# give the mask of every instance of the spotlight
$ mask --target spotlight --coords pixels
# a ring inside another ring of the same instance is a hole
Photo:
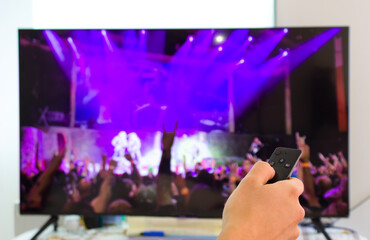
[[[146,30],[142,30],[139,32],[143,35],[145,35],[146,34]]]
[[[246,60],[242,59],[239,61],[239,64],[243,64],[245,61]]]
[[[283,50],[282,56],[284,57],[288,56],[288,51],[286,49],[284,52]]]
[[[101,30],[101,34],[104,36],[106,36],[107,35],[106,30]]]
[[[249,36],[248,39],[249,42],[253,41],[253,37],[251,36]]]
[[[70,44],[73,44],[73,41],[71,37],[68,37],[67,40]]]
[[[215,40],[216,43],[220,44],[224,42],[225,41],[225,37],[222,35],[217,35],[214,40]]]
[[[289,32],[288,28],[284,28],[283,32],[286,34]]]
[[[194,37],[193,36],[189,36],[188,38],[189,42],[193,42],[194,41]]]
[[[221,46],[219,46],[218,49],[219,52],[223,51],[223,47]]]

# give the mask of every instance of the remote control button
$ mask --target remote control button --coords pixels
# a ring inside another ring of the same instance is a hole
[[[284,166],[287,168],[289,168],[291,165],[292,164],[286,163]]]
[[[268,163],[271,165],[269,166],[272,166],[276,163],[273,161]]]
[[[279,161],[279,163],[283,163],[285,161],[282,157]]]

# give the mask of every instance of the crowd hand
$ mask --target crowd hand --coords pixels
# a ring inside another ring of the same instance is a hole
[[[335,167],[334,165],[330,163],[330,161],[329,157],[326,157],[321,153],[319,151],[318,155],[319,159],[324,163],[326,169],[326,173],[327,172],[331,174],[334,170],[335,172]]]
[[[300,156],[300,161],[304,163],[309,163],[310,161],[310,147],[306,144],[305,139],[307,137],[303,136],[300,136],[299,132],[296,132],[296,140],[297,148],[302,151],[301,158]]]
[[[66,152],[65,146],[64,148],[60,148],[58,152],[54,154],[54,155],[51,160],[51,162],[49,166],[40,176],[37,180],[37,181],[32,187],[29,193],[27,201],[27,205],[29,208],[33,208],[40,209],[42,206],[42,195],[43,193],[49,185],[52,177],[55,172],[59,167]]]
[[[117,166],[117,161],[116,161],[112,159],[111,159],[109,163],[109,171],[114,171],[114,170]]]
[[[252,164],[256,163],[259,159],[251,154],[249,153],[247,153],[246,156],[247,160],[249,160]]]
[[[106,154],[102,154],[102,170],[105,171],[106,169],[107,155]]]
[[[176,135],[177,125],[178,127],[178,122],[176,122],[175,127],[173,132],[166,132],[164,125],[163,126],[162,144],[163,150],[170,150],[173,144],[175,135]]]
[[[342,151],[338,152],[339,159],[345,169],[346,168],[348,167],[347,161],[342,152],[340,152]]]
[[[130,153],[125,153],[124,158],[125,156],[125,160],[126,158],[131,164],[135,164],[134,163],[133,159]]]
[[[263,144],[258,137],[255,137],[253,141],[255,143],[259,146],[265,146]]]
[[[63,159],[65,155],[66,151],[64,149],[64,151],[59,154],[60,153],[55,152],[52,158],[49,166],[48,169],[52,169],[54,170],[58,168],[62,162]]]
[[[332,160],[333,162],[333,166],[337,173],[341,173],[343,169],[343,167],[340,161],[339,160],[338,156],[334,154],[329,154],[329,156]]]
[[[299,234],[298,224],[303,218],[305,213],[298,200],[303,191],[303,185],[301,181],[296,178],[281,181],[271,184],[266,184],[268,180],[274,176],[275,172],[273,168],[266,162],[258,161],[227,200],[223,213],[223,219],[222,230],[218,239],[220,240],[237,239],[260,239],[289,240],[298,238]]]

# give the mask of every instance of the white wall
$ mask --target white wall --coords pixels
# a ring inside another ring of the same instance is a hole
[[[18,35],[18,27],[32,27],[32,2],[27,0],[19,0],[15,1],[7,0],[0,2],[0,120],[0,213],[0,231],[2,239],[12,239],[14,230],[14,211],[13,204],[18,197],[19,173],[18,175],[19,158],[18,141],[19,143],[18,124],[18,120],[19,116],[18,111]]]
[[[276,0],[276,20],[277,26],[350,26],[350,144],[350,205],[354,206],[370,195],[370,179],[369,175],[370,163],[368,151],[370,148],[370,96],[369,92],[370,88],[370,46],[369,42],[370,36],[370,1],[364,0]],[[338,226],[346,226],[357,230],[366,237],[370,238],[370,200],[353,211],[349,219],[341,220],[334,225]]]
[[[123,1],[119,0],[87,0],[83,1],[67,0],[60,1],[46,0],[0,0],[0,7],[0,110],[0,231],[1,239],[12,239],[15,229],[20,232],[26,228],[40,226],[46,217],[22,217],[14,213],[14,206],[19,197],[19,168],[18,99],[18,59],[17,28],[23,28],[133,28],[138,27],[146,28],[209,27],[269,27],[274,25],[274,0],[261,0],[257,1],[251,0],[190,0],[184,1],[162,0]]]

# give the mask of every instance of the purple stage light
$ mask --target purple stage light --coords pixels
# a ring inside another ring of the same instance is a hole
[[[284,28],[283,31],[286,35],[289,31],[288,28]]]
[[[284,57],[288,56],[288,51],[286,49],[284,52],[283,50],[282,56]]]
[[[111,52],[113,52],[113,48],[108,36],[106,30],[101,30],[101,33],[107,45],[107,46]]]
[[[219,52],[223,51],[223,47],[221,46],[219,46],[218,49]]]
[[[143,35],[145,35],[146,34],[146,30],[142,30],[139,32]]]
[[[243,59],[242,59],[238,62],[238,64],[242,64],[246,61]]]
[[[253,41],[253,37],[251,36],[249,36],[248,39],[249,42]]]
[[[194,37],[193,36],[189,36],[188,39],[191,43],[192,42],[194,41]]]
[[[72,38],[70,37],[68,37],[67,40],[73,50],[73,51],[75,55],[76,59],[80,59],[80,55],[74,42]]]
[[[53,31],[49,30],[45,30],[44,33],[45,36],[47,41],[48,41],[49,45],[51,45],[53,51],[61,63],[65,61],[65,57],[63,53],[59,38]]]

